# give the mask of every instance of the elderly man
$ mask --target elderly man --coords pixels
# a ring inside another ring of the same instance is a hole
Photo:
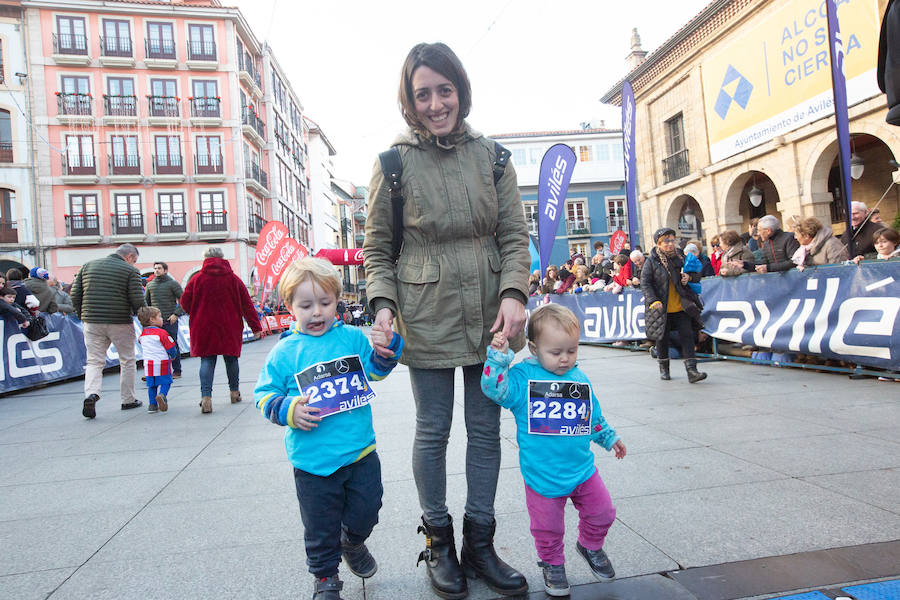
[[[25,287],[37,298],[40,303],[38,308],[39,312],[52,313],[58,312],[55,290],[51,289],[49,285],[50,273],[44,268],[35,267],[30,270],[29,276],[24,282]]]
[[[175,342],[178,353],[172,360],[172,375],[175,380],[182,376],[181,351],[178,347],[178,317],[185,314],[178,302],[183,293],[182,287],[168,274],[168,267],[167,263],[159,261],[154,263],[154,279],[147,284],[145,291],[145,301],[148,306],[156,307],[160,310],[163,321],[163,328],[172,338]]]
[[[134,397],[135,362],[135,330],[132,317],[144,303],[140,272],[133,266],[138,260],[138,250],[131,244],[126,243],[118,247],[114,254],[88,262],[78,271],[71,289],[71,294],[76,314],[84,323],[84,338],[87,354],[87,361],[84,383],[85,397],[83,405],[83,416],[91,420],[96,417],[95,404],[99,401],[107,350],[114,343],[119,355],[120,375],[121,409],[125,410],[139,407],[143,403]]]
[[[777,218],[771,215],[767,215],[759,219],[757,226],[760,243],[763,253],[762,260],[756,265],[755,270],[759,273],[775,272],[791,270],[795,265],[791,259],[794,253],[799,248],[799,244],[793,234],[783,231]]]
[[[851,231],[845,231],[839,240],[849,248],[851,236],[852,235],[854,245],[852,256],[871,254],[875,254],[874,239],[874,233],[883,228],[883,224],[874,223],[871,219],[866,219],[868,212],[868,206],[863,202],[857,201],[853,201],[851,207],[851,223],[852,227]]]
[[[639,250],[634,250],[630,253],[629,257],[632,264],[632,278],[629,285],[640,288],[641,282],[641,274],[645,259],[644,254]]]

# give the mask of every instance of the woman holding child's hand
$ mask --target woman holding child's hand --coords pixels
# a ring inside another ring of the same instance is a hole
[[[482,577],[491,588],[504,595],[527,592],[526,579],[497,556],[493,547],[495,497],[500,464],[499,407],[482,393],[479,380],[492,334],[500,331],[516,351],[524,347],[524,327],[530,263],[527,232],[513,164],[505,162],[509,153],[468,126],[465,120],[471,105],[471,90],[466,72],[454,52],[443,43],[415,45],[403,65],[399,94],[400,110],[409,127],[392,145],[399,152],[402,205],[402,230],[394,230],[391,195],[380,161],[374,166],[364,248],[368,299],[375,313],[373,332],[387,332],[394,324],[406,343],[401,362],[408,364],[417,417],[412,461],[427,542],[423,554],[433,589],[444,598],[462,598],[468,593],[465,572]],[[456,552],[452,520],[446,504],[446,452],[453,414],[454,368],[462,366],[467,437],[466,462],[467,494],[460,565]],[[399,257],[394,256],[392,246],[395,236],[403,241]],[[373,338],[376,353],[382,354],[385,345]]]

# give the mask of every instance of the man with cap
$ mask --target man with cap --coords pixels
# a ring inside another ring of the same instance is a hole
[[[48,271],[44,268],[34,267],[29,271],[29,276],[24,282],[25,287],[38,299],[39,303],[38,309],[40,312],[51,313],[59,312],[58,306],[56,302],[56,295],[55,291],[49,287],[48,282],[50,275]]]

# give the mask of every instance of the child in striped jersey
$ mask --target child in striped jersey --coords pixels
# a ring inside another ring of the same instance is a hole
[[[144,306],[138,310],[138,319],[144,329],[138,339],[141,346],[149,399],[148,412],[167,411],[167,395],[173,380],[170,363],[178,351],[175,342],[164,328],[160,309],[154,307]]]

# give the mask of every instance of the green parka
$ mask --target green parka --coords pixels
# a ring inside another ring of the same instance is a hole
[[[71,290],[71,295],[76,315],[85,323],[121,324],[132,323],[132,317],[144,303],[144,298],[139,271],[118,254],[114,253],[105,257],[88,262],[76,274]]]
[[[526,304],[530,262],[528,235],[514,168],[510,162],[496,187],[493,180],[494,143],[468,127],[455,145],[439,145],[408,130],[392,144],[400,149],[403,166],[401,183],[404,202],[402,251],[396,266],[391,259],[393,232],[390,191],[377,161],[371,182],[364,246],[367,296],[374,313],[387,306],[395,312],[395,328],[406,340],[401,362],[417,368],[444,368],[482,363],[493,334],[489,331],[497,316],[501,298],[511,297]],[[514,351],[525,347],[523,334],[510,341]]]

